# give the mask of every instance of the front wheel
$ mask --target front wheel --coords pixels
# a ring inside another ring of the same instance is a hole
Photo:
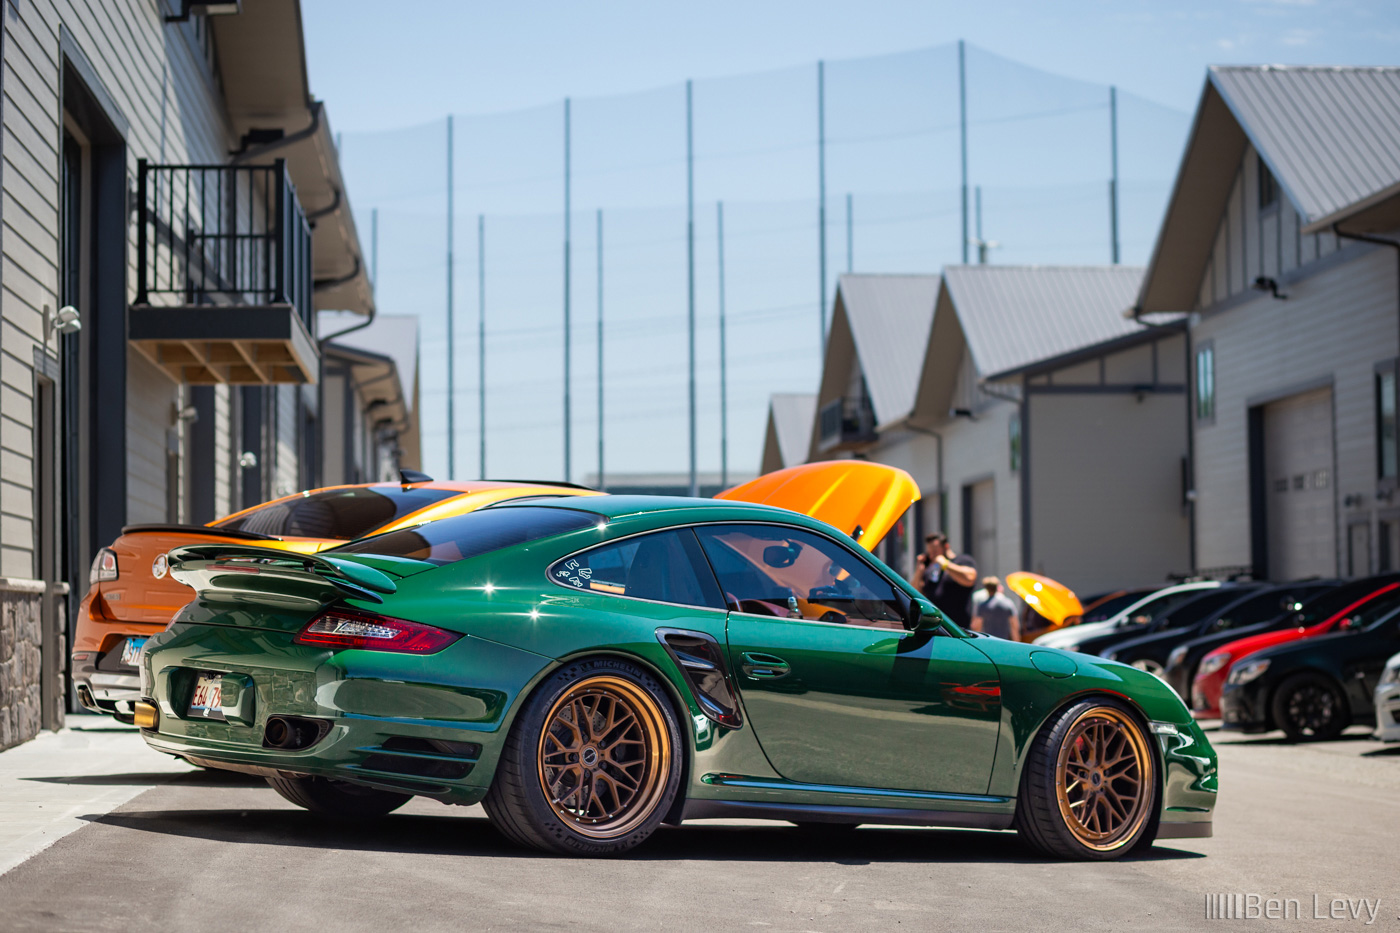
[[[1275,723],[1283,731],[1290,742],[1323,741],[1333,739],[1340,735],[1350,721],[1350,712],[1341,690],[1331,679],[1320,674],[1302,673],[1289,678],[1278,689],[1272,701],[1272,710]]]
[[[361,820],[381,817],[401,807],[411,799],[412,795],[380,790],[329,778],[302,776],[279,775],[267,778],[268,782],[282,797],[299,806],[321,815],[340,819]]]
[[[1157,801],[1156,760],[1149,738],[1135,715],[1122,703],[1107,698],[1080,701],[1051,718],[1030,745],[1024,765],[1014,826],[1030,845],[1049,855],[1068,859],[1105,860],[1117,858],[1141,844],[1150,844]]]
[[[681,732],[663,687],[647,672],[625,661],[607,658],[572,663],[554,674],[525,702],[505,743],[493,782],[482,804],[496,828],[517,844],[559,853],[591,856],[619,854],[637,846],[654,832],[675,800],[681,780]]]
[[[1130,665],[1160,678],[1164,678],[1165,670],[1162,664],[1156,660],[1151,658],[1141,658],[1132,661]]]

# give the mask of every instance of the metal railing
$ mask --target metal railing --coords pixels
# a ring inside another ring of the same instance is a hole
[[[820,444],[823,449],[829,449],[838,445],[871,443],[877,439],[873,408],[867,396],[837,398],[822,407],[819,413]]]
[[[138,213],[137,304],[231,306],[290,304],[314,335],[313,282],[310,228],[282,158],[269,165],[158,165],[142,160],[138,162]]]

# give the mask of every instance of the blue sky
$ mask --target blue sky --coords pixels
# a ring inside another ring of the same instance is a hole
[[[828,302],[847,261],[846,193],[852,196],[852,265],[856,272],[934,272],[960,257],[955,40],[967,39],[970,182],[983,188],[985,236],[998,242],[991,261],[1054,264],[1107,262],[1108,84],[1118,86],[1123,261],[1145,262],[1208,63],[1391,64],[1400,52],[1400,3],[1257,0],[944,4],[891,2],[508,4],[302,0],[311,84],[343,138],[342,159],[365,248],[378,211],[380,309],[422,317],[424,465],[446,475],[446,113],[454,113],[457,477],[477,475],[478,217],[484,217],[488,474],[562,475],[562,97],[572,96],[573,479],[595,468],[597,437],[597,217],[604,210],[605,426],[609,473],[686,469],[685,78],[694,77],[699,468],[719,468],[717,201],[724,200],[732,472],[756,468],[769,393],[815,390],[820,361],[815,61],[826,58]]]

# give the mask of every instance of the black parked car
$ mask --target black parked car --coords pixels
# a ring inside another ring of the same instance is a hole
[[[1216,588],[1205,590],[1167,608],[1149,619],[1139,621],[1136,617],[1123,619],[1121,624],[1105,632],[1088,632],[1084,637],[1067,639],[1067,643],[1056,641],[1053,646],[1089,654],[1099,654],[1117,647],[1120,643],[1146,635],[1169,630],[1178,630],[1193,626],[1258,586],[1253,584],[1226,584]]]
[[[1198,637],[1177,646],[1167,658],[1164,678],[1181,697],[1189,699],[1200,661],[1214,649],[1251,635],[1293,627],[1307,627],[1326,620],[1373,593],[1376,589],[1400,578],[1400,574],[1388,574],[1344,583],[1333,580],[1320,581],[1329,588],[1290,611],[1284,612],[1264,621]]]
[[[1202,636],[1223,632],[1238,632],[1244,627],[1275,618],[1282,612],[1296,611],[1301,604],[1327,589],[1328,585],[1319,581],[1291,585],[1269,586],[1259,590],[1233,591],[1234,599],[1193,625],[1172,628],[1128,639],[1103,652],[1104,657],[1129,664],[1160,676],[1164,676],[1168,657],[1178,645]]]
[[[1342,631],[1283,644],[1248,655],[1233,667],[1221,695],[1223,728],[1260,733],[1275,728],[1282,729],[1290,741],[1318,741],[1337,737],[1350,724],[1374,723],[1373,693],[1388,658],[1400,649],[1400,610],[1392,610],[1369,624],[1347,620]]]

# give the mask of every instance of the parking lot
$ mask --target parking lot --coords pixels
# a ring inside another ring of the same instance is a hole
[[[479,808],[450,809],[423,799],[376,824],[332,825],[291,806],[259,780],[226,773],[170,771],[170,760],[140,747],[137,734],[107,733],[106,742],[121,743],[120,769],[77,774],[7,773],[8,787],[88,794],[74,811],[82,826],[0,877],[1,929],[303,929],[322,920],[339,931],[393,928],[410,922],[415,930],[522,928],[727,930],[1004,929],[1085,930],[1204,929],[1237,922],[1205,919],[1207,895],[1234,894],[1283,899],[1289,920],[1249,922],[1287,929],[1400,928],[1400,883],[1395,874],[1394,829],[1400,821],[1400,746],[1382,746],[1355,728],[1341,741],[1291,747],[1274,735],[1244,737],[1212,730],[1221,761],[1221,792],[1213,839],[1174,841],[1116,863],[1065,863],[1035,857],[1012,833],[867,827],[815,836],[784,824],[712,821],[665,829],[627,859],[587,861],[556,858],[515,850],[494,831]],[[110,812],[100,812],[111,791],[127,786],[138,795]]]

